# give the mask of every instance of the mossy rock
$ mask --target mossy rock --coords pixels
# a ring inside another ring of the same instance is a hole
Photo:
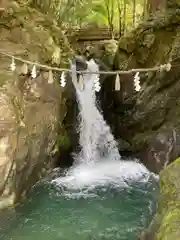
[[[161,171],[160,176],[160,198],[158,204],[158,209],[156,214],[148,230],[144,233],[142,238],[140,239],[143,240],[179,240],[180,238],[180,182],[180,158],[177,159],[177,160],[172,163],[165,169]]]
[[[166,206],[168,205],[172,205],[177,202],[177,203],[180,202],[180,158],[178,158],[175,162],[171,163],[167,168],[160,173],[160,179],[161,179],[160,183],[162,196],[160,204],[160,206],[162,209]]]
[[[167,209],[166,213],[163,218],[161,227],[160,228],[156,238],[158,240],[179,240],[180,238],[180,227],[179,229],[180,223],[180,203],[179,206],[175,205],[174,207],[168,208],[168,211]]]
[[[158,210],[159,214],[162,216],[161,225],[156,235],[156,239],[159,240],[179,240],[180,238],[180,184],[180,158],[179,158],[171,164],[164,170],[160,173],[160,186],[161,188],[159,205]]]
[[[26,58],[28,57],[28,60],[37,61],[57,65],[66,63],[68,57],[71,55],[72,51],[69,45],[67,40],[62,31],[58,26],[57,22],[52,20],[49,16],[42,13],[36,9],[32,8],[31,5],[24,1],[10,1],[5,11],[1,12],[1,18],[0,22],[1,30],[0,29],[1,36],[0,41],[4,51],[16,54],[17,55]],[[17,48],[22,50],[17,53]]]

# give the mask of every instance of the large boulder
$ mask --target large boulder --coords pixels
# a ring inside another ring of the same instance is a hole
[[[140,238],[142,240],[170,240],[174,239],[175,240],[179,240],[180,238],[180,197],[180,158],[169,165],[165,170],[161,171],[160,176],[160,199],[159,199],[157,212],[154,218],[147,231],[143,232]]]
[[[68,144],[66,132],[63,125],[63,120],[66,114],[66,101],[59,83],[59,73],[54,73],[54,84],[48,84],[48,71],[44,69],[37,69],[37,78],[33,79],[31,77],[32,66],[29,65],[29,70],[28,74],[22,74],[22,63],[17,61],[16,64],[16,72],[10,70],[11,59],[5,56],[0,54],[0,153],[0,208],[6,207],[15,203],[24,197],[33,184],[41,178],[54,164],[51,156],[57,149],[57,144]],[[35,62],[57,66],[66,64],[67,56],[71,54],[71,50],[62,32],[57,23],[35,9],[30,7],[28,1],[4,1],[3,7],[0,12],[0,51]]]
[[[106,118],[112,127],[114,133],[117,138],[121,137],[130,143],[134,151],[151,170],[157,173],[180,154],[179,144],[180,116],[179,106],[180,100],[180,84],[179,86],[180,72],[179,68],[180,62],[179,54],[180,48],[180,7],[172,5],[164,12],[157,12],[156,15],[150,16],[148,20],[140,25],[132,32],[120,39],[119,44],[114,63],[114,69],[122,69],[149,68],[163,64],[171,63],[172,67],[169,72],[163,71],[159,71],[153,72],[149,71],[140,74],[141,80],[141,92],[135,92],[133,81],[134,74],[124,75],[120,76],[121,80],[121,88],[120,92],[114,92],[114,77],[105,81],[103,87],[105,94],[104,108],[108,109]]]

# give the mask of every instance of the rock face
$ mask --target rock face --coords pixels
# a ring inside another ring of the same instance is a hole
[[[114,69],[150,68],[155,66],[159,66],[170,62],[172,66],[171,71],[167,72],[165,71],[149,72],[140,74],[141,80],[141,91],[136,94],[133,84],[133,74],[121,75],[121,92],[114,92],[114,78],[105,80],[103,87],[104,91],[102,98],[104,102],[104,111],[106,107],[106,118],[112,127],[114,133],[117,138],[121,137],[130,143],[134,152],[139,153],[142,160],[153,172],[158,172],[174,159],[178,157],[180,153],[179,142],[180,120],[180,113],[179,109],[180,99],[180,86],[179,82],[180,76],[180,72],[179,68],[180,62],[179,54],[180,48],[180,9],[178,4],[175,8],[171,5],[165,12],[159,12],[155,15],[150,17],[145,23],[143,23],[136,29],[128,35],[120,39],[119,44],[114,63]]]
[[[59,77],[58,73],[54,75],[54,84],[48,84],[48,72],[46,71],[37,69],[37,78],[33,79],[31,77],[32,66],[29,66],[29,73],[25,75],[22,74],[22,62],[16,62],[16,72],[10,71],[11,59],[0,54],[0,197],[0,208],[6,207],[15,203],[25,196],[32,185],[44,174],[51,168],[53,162],[50,156],[57,142],[62,145],[65,143],[64,137],[66,136],[62,123],[66,113],[65,98],[62,97],[62,91],[58,82]],[[29,7],[28,1],[6,1],[3,6],[3,10],[0,13],[0,51],[7,53],[29,60],[57,66],[64,63],[70,50],[61,31],[55,22],[48,19],[48,17]],[[60,134],[59,138],[56,137]]]
[[[156,15],[152,15],[149,19],[128,35],[120,39],[119,44],[114,63],[114,69],[149,68],[163,64],[171,63],[171,69],[169,72],[163,71],[149,72],[140,74],[141,80],[141,92],[135,92],[133,84],[133,74],[121,75],[121,92],[114,92],[115,79],[111,77],[106,79],[103,84],[104,92],[102,97],[105,111],[106,108],[106,119],[110,124],[117,139],[122,138],[130,144],[133,151],[140,157],[142,162],[152,171],[156,173],[160,173],[160,198],[158,204],[158,209],[153,221],[146,232],[144,232],[140,238],[142,240],[163,240],[180,239],[180,230],[179,232],[180,218],[180,159],[173,160],[180,156],[180,113],[179,109],[180,101],[180,86],[179,82],[180,76],[180,59],[179,55],[180,47],[180,6],[178,1],[167,1],[167,8],[166,12],[157,12]]]
[[[142,234],[141,240],[172,240],[170,239],[179,240],[180,238],[180,197],[180,158],[177,159],[177,160],[172,163],[164,170],[160,173],[160,193],[161,193],[158,205],[158,209],[153,221],[152,222],[148,230]]]

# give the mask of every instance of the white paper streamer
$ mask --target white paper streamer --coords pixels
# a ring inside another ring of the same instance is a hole
[[[139,72],[137,72],[134,77],[134,83],[135,91],[140,91],[141,87],[140,85],[140,81]]]
[[[49,70],[48,77],[48,83],[51,84],[54,82],[53,74],[52,70]]]
[[[27,74],[28,72],[28,66],[25,62],[22,67],[22,72],[23,74]]]
[[[12,58],[12,62],[10,66],[11,70],[11,71],[15,71],[16,67],[15,60],[13,56]]]
[[[115,84],[115,91],[120,91],[120,79],[119,74],[116,75]]]
[[[36,69],[36,65],[34,65],[32,69],[32,70],[31,74],[32,78],[36,78],[37,76]]]
[[[61,77],[60,83],[61,87],[65,87],[66,85],[65,72],[62,72]]]

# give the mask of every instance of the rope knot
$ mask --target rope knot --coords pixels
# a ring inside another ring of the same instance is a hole
[[[166,63],[168,64],[164,64],[160,65],[160,72],[167,71],[168,73],[171,69],[171,63]]]

